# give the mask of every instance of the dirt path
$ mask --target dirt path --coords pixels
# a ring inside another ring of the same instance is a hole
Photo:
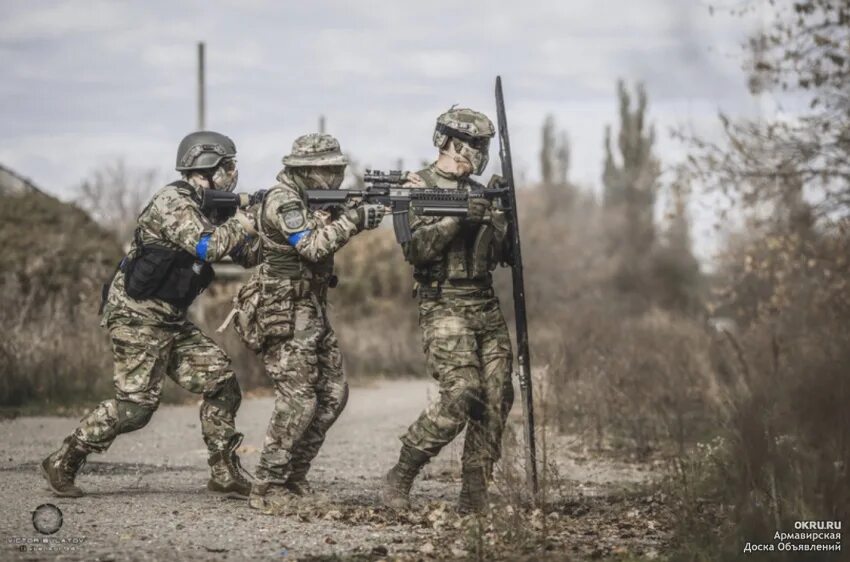
[[[29,417],[0,422],[0,559],[219,559],[341,557],[459,557],[493,555],[513,542],[560,560],[566,555],[598,557],[627,552],[652,557],[663,545],[667,535],[656,517],[657,503],[650,496],[624,496],[622,492],[644,481],[649,473],[645,466],[590,459],[577,451],[575,440],[560,438],[549,446],[561,479],[555,488],[552,507],[539,511],[501,508],[485,521],[457,518],[452,511],[459,488],[460,439],[431,463],[414,488],[415,509],[398,517],[378,506],[377,494],[382,476],[393,463],[400,447],[398,438],[436,389],[427,381],[404,380],[353,388],[347,409],[332,430],[310,476],[315,488],[321,490],[327,501],[309,503],[295,515],[284,517],[258,515],[240,501],[219,498],[205,492],[207,470],[196,405],[162,406],[147,427],[131,435],[120,437],[106,455],[92,457],[77,481],[89,495],[75,500],[51,497],[37,471],[37,463],[75,426],[76,418]],[[272,398],[245,399],[237,423],[246,436],[241,454],[245,468],[253,470],[272,407]],[[30,513],[42,503],[55,503],[64,513],[63,527],[43,547],[62,548],[59,553],[20,552],[21,541],[47,538],[34,531]],[[74,540],[84,541],[71,550]]]

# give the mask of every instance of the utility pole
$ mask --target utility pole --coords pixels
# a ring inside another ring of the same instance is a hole
[[[319,131],[317,132],[324,134],[325,132],[325,127],[326,123],[324,115],[320,115],[319,118]]]
[[[197,103],[197,130],[205,130],[205,46],[204,42],[198,42],[197,49],[198,64]]]

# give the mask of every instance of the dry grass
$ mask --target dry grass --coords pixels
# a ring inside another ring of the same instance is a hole
[[[33,401],[49,407],[70,403],[95,394],[99,395],[111,385],[111,365],[108,343],[98,326],[99,286],[111,273],[120,253],[117,243],[79,209],[44,195],[33,193],[0,197],[0,263],[12,267],[0,274],[0,323],[3,327],[3,335],[0,339],[0,406],[14,406]]]
[[[67,296],[61,293],[39,302],[22,292],[16,292],[14,283],[4,283],[0,305],[0,319],[6,335],[0,339],[0,406],[16,406],[35,401],[42,407],[48,409],[69,405],[81,400],[89,400],[94,396],[105,396],[111,387],[111,355],[106,334],[97,328],[98,318],[96,311],[98,304],[93,299],[69,306]]]
[[[846,406],[850,400],[850,337],[847,330],[850,308],[846,286],[850,237],[842,228],[811,234],[803,244],[797,236],[773,233],[750,238],[732,247],[725,258],[726,289],[723,293],[725,312],[738,319],[738,328],[715,340],[712,353],[714,379],[713,406],[721,421],[718,440],[682,461],[675,488],[681,494],[682,520],[688,527],[684,536],[705,548],[687,556],[696,560],[707,552],[725,559],[740,557],[744,542],[771,542],[775,531],[792,531],[794,521],[811,519],[846,521],[850,513],[850,417]],[[718,512],[712,518],[693,511],[693,497],[700,497]],[[718,522],[726,538],[722,541],[713,540]]]

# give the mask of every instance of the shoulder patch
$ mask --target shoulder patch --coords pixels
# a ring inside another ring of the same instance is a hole
[[[303,207],[302,203],[298,200],[288,200],[290,201],[285,201],[281,203],[278,207],[278,212],[283,213],[292,210],[301,210]]]
[[[300,229],[305,226],[306,222],[303,209],[298,207],[293,208],[290,206],[288,210],[286,205],[279,209],[284,225],[289,229],[294,230]]]

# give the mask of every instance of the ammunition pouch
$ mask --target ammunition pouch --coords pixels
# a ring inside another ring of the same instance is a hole
[[[324,280],[270,278],[255,274],[249,282],[242,286],[233,300],[233,309],[216,332],[222,333],[232,321],[244,344],[255,352],[261,351],[267,339],[286,339],[292,336],[294,332],[295,299],[315,297],[322,303],[326,300],[327,287],[334,287],[338,281],[335,274]]]
[[[461,282],[466,281],[489,284],[490,272],[494,269],[497,262],[494,245],[496,232],[493,226],[488,224],[467,226],[457,237],[452,240],[442,257],[438,261],[414,267],[414,279],[422,286],[430,286],[447,282]]]
[[[431,300],[440,298],[442,294],[442,289],[439,284],[435,286],[421,285],[417,285],[414,289],[414,297],[418,297],[421,299],[429,299]]]
[[[414,267],[414,277],[415,281],[422,285],[430,285],[433,283],[443,283],[447,278],[446,264],[444,260],[440,260],[440,261]]]
[[[234,329],[248,348],[256,352],[260,351],[262,344],[262,338],[258,329],[257,315],[260,303],[261,289],[259,282],[255,276],[249,282],[242,286],[233,300],[233,308],[229,316],[217,331],[222,332],[232,319],[234,323]]]
[[[301,296],[302,282],[298,281],[264,279],[260,285],[260,293],[256,327],[258,339],[262,344],[263,340],[276,338],[285,339],[290,338],[294,332],[294,299]]]
[[[128,296],[136,300],[159,299],[181,309],[186,309],[202,291],[206,289],[214,278],[214,270],[207,262],[199,262],[194,255],[184,250],[177,250],[153,244],[137,246],[137,254],[132,258],[122,260],[121,269],[125,275],[125,289]]]
[[[469,250],[468,255],[469,268],[468,275],[470,279],[478,279],[486,277],[493,268],[495,263],[493,247],[494,235],[494,228],[490,225],[485,224],[480,227]]]

